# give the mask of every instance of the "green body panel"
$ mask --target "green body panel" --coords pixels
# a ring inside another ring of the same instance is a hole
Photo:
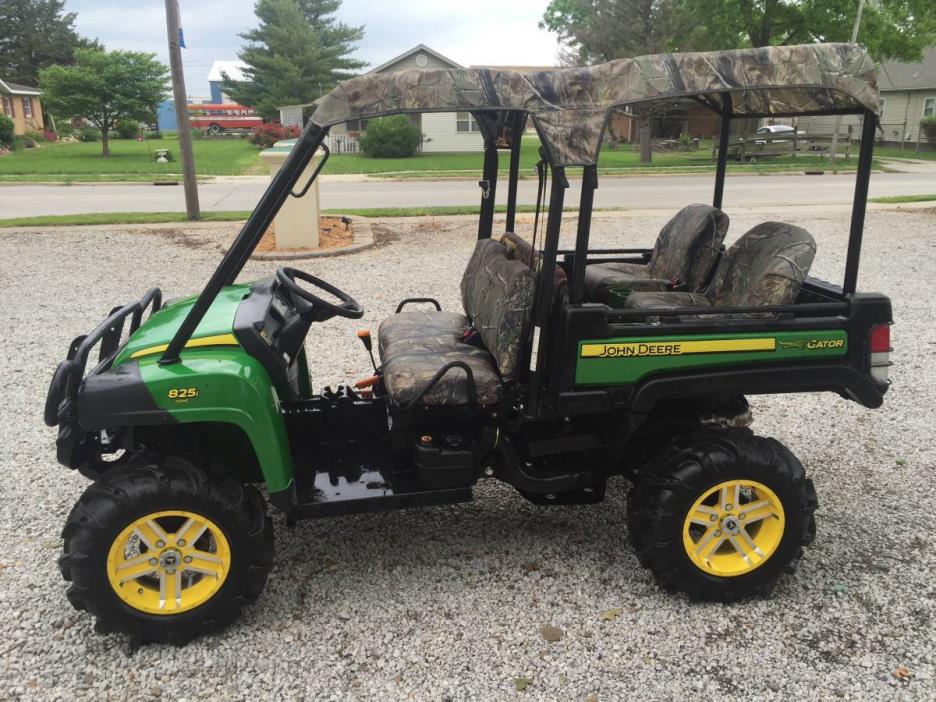
[[[169,343],[194,304],[198,296],[191,296],[174,302],[158,311],[145,321],[127,342],[114,362],[115,367],[125,362],[136,352]],[[234,319],[239,303],[250,292],[250,285],[235,285],[224,288],[212,304],[192,336],[193,339],[232,333]]]
[[[141,358],[139,364],[142,379],[157,405],[168,412],[180,423],[203,422],[224,422],[236,425],[242,429],[252,444],[269,490],[275,491],[287,489],[294,475],[288,438],[278,399],[269,375],[259,362],[240,348],[209,347],[184,351],[181,363],[162,366],[158,365],[159,354]]]
[[[682,335],[647,337],[617,337],[608,339],[586,340],[579,342],[574,382],[579,385],[601,385],[632,384],[651,374],[751,363],[772,362],[839,357],[847,352],[847,333],[840,330],[824,330],[818,331],[728,334]],[[720,342],[724,345],[735,345],[738,350],[726,350],[710,342]],[[745,349],[751,345],[763,346],[758,350]]]
[[[162,366],[157,362],[162,354],[157,351],[136,357],[142,378],[156,405],[167,411],[180,423],[221,422],[236,425],[244,431],[254,449],[269,491],[286,489],[292,480],[293,469],[288,438],[278,399],[270,376],[260,363],[238,345],[216,345],[184,348],[179,363]],[[123,346],[114,362],[115,367],[130,360],[134,353],[158,348],[169,343],[198,297],[194,296],[174,301],[150,317]],[[234,320],[239,304],[249,292],[251,285],[226,286],[214,301],[192,336],[192,340],[233,334]]]

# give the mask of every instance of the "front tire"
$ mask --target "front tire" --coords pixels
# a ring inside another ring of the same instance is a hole
[[[162,642],[182,644],[200,634],[220,630],[238,617],[243,607],[254,601],[262,591],[273,563],[273,529],[260,492],[229,477],[214,477],[178,456],[156,462],[141,460],[107,473],[87,489],[73,508],[63,531],[64,547],[59,566],[66,581],[72,582],[66,593],[74,608],[91,612],[105,628],[125,633],[138,642]]]
[[[664,589],[686,592],[692,598],[729,602],[769,592],[783,572],[789,572],[815,534],[814,512],[817,506],[816,492],[797,458],[777,440],[759,437],[744,429],[711,429],[699,430],[682,450],[673,451],[638,481],[627,499],[630,537],[642,565],[649,568]]]

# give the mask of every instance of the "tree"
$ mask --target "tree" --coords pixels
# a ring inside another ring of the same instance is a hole
[[[73,64],[76,48],[102,48],[97,42],[81,38],[74,29],[75,12],[63,12],[64,0],[1,0],[0,6],[0,59],[0,75],[5,80],[31,85],[37,84],[39,70],[55,64]]]
[[[81,49],[76,52],[74,66],[53,66],[40,71],[40,85],[47,108],[64,116],[84,118],[101,130],[104,157],[109,157],[109,133],[119,120],[128,118],[141,120],[149,118],[158,104],[167,97],[167,67],[156,60],[154,54],[129,51],[106,51],[91,49]]]
[[[238,103],[252,106],[265,118],[277,118],[279,106],[312,102],[340,82],[350,77],[367,64],[348,57],[363,36],[363,27],[352,27],[337,21],[333,16],[341,4],[341,0],[258,0],[255,9],[260,26],[240,35],[249,43],[238,55],[248,65],[244,72],[247,80],[237,82],[225,77],[225,91]]]
[[[680,0],[678,15],[680,24],[672,39],[671,48],[679,50],[710,50],[820,42],[850,42],[859,0],[802,0],[795,2],[780,0]],[[936,41],[936,15],[932,8],[932,0],[875,0],[865,5],[857,40],[876,60],[895,59],[910,62],[920,60],[924,48]]]
[[[675,0],[551,0],[539,25],[557,33],[560,43],[560,59],[567,64],[589,64],[608,61],[617,58],[656,53],[666,50],[676,24]],[[641,162],[651,162],[651,132],[648,118],[641,118],[638,123],[638,134]]]
[[[557,33],[564,63],[591,63],[664,51],[688,51],[719,50],[786,44],[849,41],[859,0],[551,0],[539,25]],[[936,41],[936,14],[932,10],[932,0],[874,0],[865,6],[858,38],[875,59],[919,60],[925,47]],[[649,160],[649,131],[641,124],[641,161]]]

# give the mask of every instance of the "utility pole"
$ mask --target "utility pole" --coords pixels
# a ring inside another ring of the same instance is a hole
[[[200,213],[193,151],[187,103],[187,96],[184,81],[180,43],[180,22],[178,0],[165,0],[168,41],[171,75],[176,115],[178,139],[182,166],[187,220],[200,220]]]
[[[835,119],[835,124],[832,143],[833,173],[837,173],[837,158],[838,136],[842,118],[840,114]],[[856,43],[863,11],[865,0],[859,0],[858,8],[851,35],[851,43]]]

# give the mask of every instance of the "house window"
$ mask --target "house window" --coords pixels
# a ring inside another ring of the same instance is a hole
[[[23,104],[23,109],[24,117],[28,118],[32,118],[33,116],[31,97],[25,96],[22,98]]]
[[[456,128],[457,132],[480,132],[480,128],[477,122],[470,112],[456,112]]]
[[[346,127],[347,131],[352,132],[356,132],[365,131],[367,126],[367,119],[353,119],[346,122]]]
[[[5,115],[11,118],[15,117],[15,113],[12,100],[9,96],[2,96],[3,111]]]
[[[936,115],[936,97],[924,97],[923,118],[930,117]]]
[[[878,112],[878,116],[883,116],[885,109],[886,101],[886,97],[880,97],[879,100]]]

